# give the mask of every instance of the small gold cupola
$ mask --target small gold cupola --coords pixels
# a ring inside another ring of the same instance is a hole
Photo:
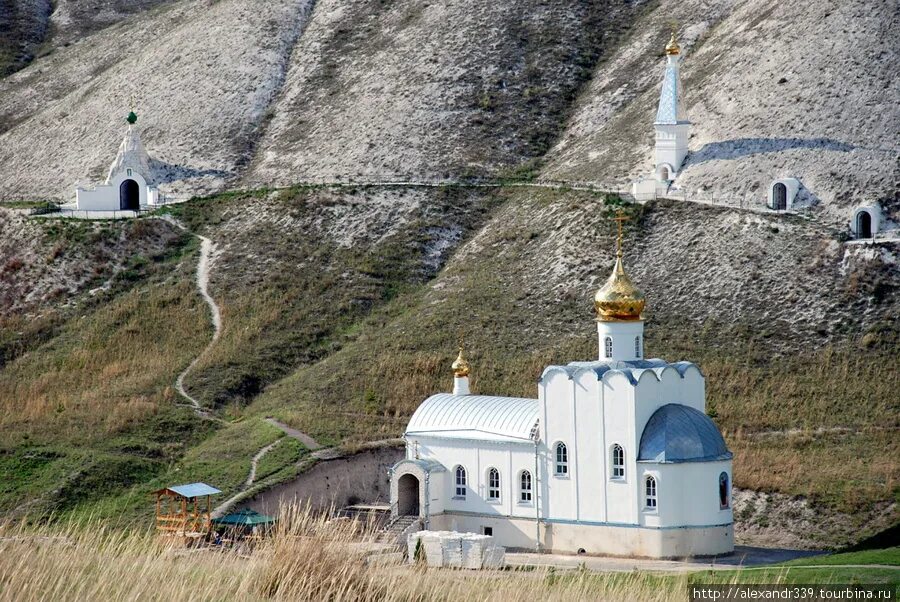
[[[469,381],[470,366],[463,353],[463,344],[460,343],[458,356],[452,365],[454,376],[453,395],[470,395]]]
[[[679,55],[680,53],[680,47],[677,40],[676,32],[673,27],[670,39],[665,48],[666,54],[670,56]]]
[[[470,370],[470,366],[468,362],[464,357],[463,353],[464,349],[460,344],[458,356],[451,366],[455,377],[465,377],[469,375]]]
[[[598,321],[637,321],[642,319],[642,315],[646,302],[644,294],[634,285],[624,270],[622,246],[622,223],[628,219],[620,211],[615,219],[618,223],[617,258],[613,271],[605,283],[595,294],[594,303]]]

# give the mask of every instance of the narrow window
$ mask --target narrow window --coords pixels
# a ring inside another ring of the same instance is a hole
[[[611,337],[605,337],[605,357],[610,360],[613,356],[613,343]]]
[[[561,442],[556,444],[556,455],[555,474],[558,476],[566,476],[568,473],[568,459],[567,448],[564,443]]]
[[[640,336],[636,336],[635,339],[634,343],[635,347],[635,357],[638,359],[642,358],[641,357],[641,343]]]
[[[457,466],[455,470],[456,487],[455,490],[455,497],[464,499],[466,496],[466,472],[465,468],[461,466]]]
[[[624,450],[619,444],[614,444],[612,451],[612,479],[624,479],[625,475]]]
[[[532,476],[528,470],[523,470],[520,474],[520,484],[519,501],[522,503],[530,503],[532,500]]]
[[[655,510],[657,507],[657,486],[656,479],[652,476],[647,476],[645,482],[645,507],[649,510]]]
[[[129,168],[127,170],[127,176],[132,176],[132,170],[133,169]]]
[[[500,501],[500,478],[499,471],[495,468],[491,468],[488,473],[488,499],[492,501]]]
[[[725,509],[729,508],[730,503],[729,494],[729,479],[726,472],[722,472],[719,477],[719,493],[720,509]]]

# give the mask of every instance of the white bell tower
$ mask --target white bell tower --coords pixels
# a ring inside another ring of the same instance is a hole
[[[688,152],[688,143],[690,123],[684,108],[683,93],[679,70],[680,62],[680,50],[674,30],[671,38],[665,49],[667,61],[655,124],[655,176],[658,182],[669,182],[674,180]]]

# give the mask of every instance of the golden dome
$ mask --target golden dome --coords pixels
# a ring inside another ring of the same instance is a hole
[[[666,55],[680,55],[680,47],[677,41],[675,31],[673,30],[669,41],[665,48]]]
[[[463,357],[463,347],[460,345],[458,356],[451,366],[455,377],[468,377],[470,370],[469,362]]]
[[[640,320],[646,303],[644,295],[632,282],[625,272],[620,251],[618,255],[614,270],[606,282],[595,294],[594,303],[597,314],[597,319],[603,321],[633,321]]]
[[[646,304],[645,296],[632,282],[625,272],[622,257],[622,222],[628,219],[620,213],[615,219],[618,223],[619,231],[617,243],[617,260],[612,273],[604,285],[595,293],[594,303],[598,321],[636,321],[642,319],[642,313]]]

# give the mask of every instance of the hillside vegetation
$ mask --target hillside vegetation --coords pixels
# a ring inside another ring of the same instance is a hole
[[[66,298],[68,306],[20,332],[20,324],[28,324],[29,314],[8,313],[0,325],[1,340],[14,342],[6,347],[8,361],[0,371],[0,467],[5,478],[0,486],[0,507],[4,514],[63,512],[84,501],[119,492],[146,481],[188,450],[206,428],[188,410],[176,407],[176,396],[171,386],[178,371],[202,348],[211,331],[205,307],[197,297],[192,280],[195,258],[194,239],[175,232],[171,225],[155,220],[111,223],[31,222],[28,227],[46,238],[37,237],[32,253],[48,253],[47,262],[60,262],[76,273],[104,252],[112,256],[101,262],[95,275],[102,282],[119,263],[126,266],[92,294],[78,289]],[[130,244],[106,246],[102,241],[127,239]],[[168,242],[154,245],[155,235]]]
[[[897,522],[900,271],[896,243],[845,244],[849,207],[879,198],[887,219],[897,221],[898,85],[897,5],[890,2],[737,0],[425,2],[421,0],[128,0],[54,3],[49,17],[27,17],[40,2],[15,1],[18,37],[0,49],[0,69],[19,69],[0,80],[0,202],[71,198],[73,185],[101,181],[119,143],[133,94],[143,136],[164,192],[192,199],[148,219],[120,222],[39,221],[0,208],[0,470],[0,514],[18,516],[105,517],[143,523],[151,511],[148,492],[172,482],[209,481],[230,496],[241,490],[256,452],[279,441],[258,468],[258,487],[288,478],[312,461],[307,450],[262,419],[272,416],[328,445],[351,445],[398,435],[422,398],[450,387],[449,367],[460,335],[468,342],[476,392],[532,396],[543,366],[597,356],[591,297],[613,266],[613,211],[627,212],[626,265],[648,298],[646,350],[650,356],[697,362],[707,376],[709,409],[734,452],[738,537],[808,546],[847,544]],[[692,149],[680,182],[694,190],[746,196],[758,205],[773,177],[798,176],[814,208],[799,214],[774,214],[672,201],[626,204],[615,194],[527,186],[535,180],[594,181],[617,188],[650,168],[652,125],[669,25],[674,16],[681,34]],[[197,239],[158,217],[173,218],[212,241],[211,293],[221,308],[224,330],[206,353],[213,328],[195,285]],[[184,384],[215,419],[199,417],[173,390],[176,375],[203,352]],[[401,181],[412,178],[446,183],[431,187]]]

